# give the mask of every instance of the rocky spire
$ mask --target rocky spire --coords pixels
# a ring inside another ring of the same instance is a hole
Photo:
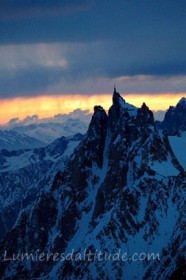
[[[91,120],[89,127],[84,139],[79,146],[76,152],[69,163],[69,169],[71,170],[72,178],[72,184],[75,189],[78,189],[87,184],[86,180],[89,176],[87,172],[93,167],[91,166],[96,164],[99,168],[102,168],[103,160],[103,154],[106,136],[107,128],[107,121],[108,117],[104,109],[100,106],[94,106],[94,113]]]
[[[114,86],[114,90],[112,99],[113,103],[114,106],[119,108],[120,106],[124,106],[125,102],[125,101],[121,96],[116,90],[115,84]]]
[[[125,105],[125,101],[121,96],[116,90],[115,84],[114,86],[114,90],[113,94],[112,99],[113,104],[109,110],[109,116],[110,120],[115,122],[116,121],[117,121],[120,115],[121,110]]]
[[[186,110],[186,98],[184,97],[182,97],[179,101],[177,105],[176,104],[177,109],[179,109]]]
[[[143,103],[141,107],[141,108],[138,109],[137,115],[137,119],[138,123],[142,125],[143,126],[149,127],[148,126],[148,124],[150,124],[154,126],[154,119],[152,111],[150,110],[148,106],[144,103]]]
[[[107,121],[108,117],[103,107],[99,106],[95,106],[94,109],[94,113],[92,117],[92,119],[89,126],[88,133],[89,136],[92,136],[96,138],[102,138],[103,135],[101,135],[105,132],[107,125]]]

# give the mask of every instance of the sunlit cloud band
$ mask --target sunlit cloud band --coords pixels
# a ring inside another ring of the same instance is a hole
[[[112,102],[112,95],[110,94],[81,95],[75,94],[71,95],[66,94],[62,95],[49,96],[45,95],[38,97],[26,97],[6,99],[0,99],[0,122],[1,124],[5,123],[11,119],[17,117],[21,119],[25,118],[27,116],[31,116],[35,114],[42,118],[45,117],[49,117],[61,113],[61,114],[68,113],[78,108],[84,110],[89,109],[92,113],[94,105],[99,105],[103,106],[107,110],[111,106]],[[182,92],[175,94],[170,93],[144,94],[138,94],[134,93],[130,94],[125,94],[121,93],[125,100],[129,103],[139,107],[140,107],[144,101],[152,110],[165,110],[171,105],[175,106],[181,97],[186,96],[186,92]]]

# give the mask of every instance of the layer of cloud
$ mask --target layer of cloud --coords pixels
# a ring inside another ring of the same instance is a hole
[[[35,44],[31,45],[23,45],[1,46],[0,49],[0,63],[1,67],[0,72],[0,96],[2,97],[29,96],[30,94],[37,95],[45,91],[48,87],[53,85],[59,82],[61,78],[62,71],[68,67],[63,51],[63,49],[59,48],[55,45],[39,44]]]
[[[56,120],[57,119],[61,118],[61,115],[67,114],[78,108],[81,108],[81,110],[88,110],[92,112],[95,105],[102,105],[107,111],[112,104],[112,94],[106,94],[84,95],[80,94],[78,95],[48,96],[32,97],[34,98],[28,97],[5,99],[0,99],[0,123],[5,123],[11,119],[14,119],[13,122],[17,122],[18,118],[22,120],[27,116],[33,116],[26,118],[26,121],[30,121],[37,120],[39,115],[39,118],[48,118],[55,115]],[[179,100],[184,96],[186,96],[186,91],[178,94],[169,93],[145,94],[127,94],[121,92],[126,101],[127,102],[136,106],[137,107],[141,107],[142,103],[144,102],[149,106],[151,110],[165,110],[171,105],[176,105]],[[79,111],[75,111],[75,113],[73,113],[73,117],[79,115]]]
[[[6,70],[14,71],[19,70],[24,70],[35,66],[39,67],[54,68],[58,67],[62,68],[66,68],[67,64],[65,57],[66,48],[59,47],[57,44],[43,44],[41,43],[39,44],[23,45],[25,44],[18,45],[0,46],[0,59],[1,69]]]
[[[179,63],[173,61],[171,67],[169,56],[164,55],[164,66],[161,64],[162,60],[157,54],[148,61],[143,54],[138,55],[138,51],[134,52],[131,60],[130,57],[130,51],[126,47],[123,51],[120,47],[113,57],[113,47],[115,50],[115,43],[110,43],[106,41],[100,41],[96,42],[79,43],[37,44],[0,46],[0,98],[8,97],[64,94],[84,94],[107,93],[111,91],[115,82],[121,91],[132,92],[152,92],[181,92],[185,91],[186,75],[184,67],[184,61]]]
[[[32,18],[36,16],[54,16],[67,14],[87,9],[90,5],[93,2],[89,0],[67,0],[69,1],[61,0],[39,0],[35,1],[31,0],[24,1],[20,0],[1,0],[0,3],[0,15],[2,19],[9,19],[7,20],[26,18]]]
[[[180,92],[185,91],[186,61],[185,53],[186,45],[186,19],[184,11],[186,7],[185,0],[154,1],[144,0],[140,2],[136,0],[132,1],[84,0],[77,1],[53,0],[24,1],[18,0],[1,0],[0,5],[0,97],[33,96],[47,94],[72,93],[106,93],[111,91],[113,83],[117,83],[120,89],[129,92]]]
[[[31,0],[27,1],[15,0],[2,0],[0,3],[0,30],[1,32],[0,43],[7,44],[21,43],[60,42],[64,42],[69,41],[73,42],[88,41],[93,41],[102,39],[106,39],[111,41],[116,40],[119,42],[132,43],[134,48],[138,48],[140,42],[143,42],[146,47],[148,53],[165,45],[168,53],[170,48],[174,47],[178,44],[180,50],[185,47],[185,32],[186,23],[185,14],[186,2],[183,0],[173,0],[165,1],[159,0],[155,1],[143,0],[139,2],[138,0],[128,1],[119,0],[115,1],[101,0],[81,0],[77,1],[73,0],[68,1],[62,0],[41,0],[35,1]],[[69,14],[58,16],[56,14],[68,10]],[[18,13],[20,17],[16,19]],[[10,20],[12,16],[14,21]],[[35,16],[37,10],[37,18]]]
[[[85,110],[77,109],[65,114],[59,114],[49,117],[44,118],[40,118],[37,114],[30,116],[28,116],[22,119],[19,119],[19,117],[15,118],[14,118],[9,121],[3,126],[0,128],[8,129],[6,128],[11,129],[12,127],[19,126],[27,126],[32,124],[47,123],[63,123],[70,119],[74,119],[79,120],[86,123],[89,123],[91,118],[92,114],[89,110]]]

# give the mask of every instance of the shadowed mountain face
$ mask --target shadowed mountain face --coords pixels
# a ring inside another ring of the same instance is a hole
[[[96,106],[87,133],[70,158],[63,171],[57,173],[51,186],[44,188],[33,203],[23,210],[15,225],[7,234],[0,246],[1,266],[1,277],[13,279],[20,277],[24,279],[34,279],[38,277],[42,279],[147,279],[174,279],[175,275],[184,276],[183,266],[184,238],[183,225],[184,198],[183,194],[186,182],[186,177],[182,167],[177,160],[171,148],[166,134],[158,131],[155,125],[153,115],[149,108],[144,104],[138,109],[128,103],[114,90],[113,97],[113,103],[107,115],[102,106]],[[145,253],[159,254],[159,260],[143,261],[130,259],[135,254]],[[128,257],[126,261],[118,260],[109,260],[104,258],[105,254],[114,254],[119,252],[126,253]],[[33,254],[35,260],[11,260],[13,254],[24,253]],[[58,254],[58,260],[51,257],[42,261],[36,259],[36,252]],[[103,253],[101,261],[95,258],[83,260],[83,252],[91,252],[94,256],[99,252]],[[76,260],[62,259],[72,252],[82,254]],[[5,252],[9,260],[2,260]]]
[[[182,98],[181,98],[177,105],[175,107],[171,106],[169,108],[165,115],[164,120],[161,122],[157,121],[156,123],[158,128],[166,130],[167,134],[172,136],[175,135],[179,135],[184,131],[186,131],[186,98],[184,97]]]
[[[64,168],[65,163],[75,148],[83,138],[82,134],[77,134],[70,137],[62,137],[57,139],[52,143],[46,147],[35,149],[23,149],[10,151],[4,150],[0,150],[0,224],[0,240],[4,237],[7,232],[12,228],[21,210],[36,199],[37,194],[39,193],[43,186],[44,185],[49,187],[52,182],[53,178],[57,171]]]

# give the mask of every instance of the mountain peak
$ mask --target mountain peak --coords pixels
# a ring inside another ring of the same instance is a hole
[[[148,109],[149,111],[148,105],[147,107],[146,103],[143,103],[141,107],[143,109]]]
[[[165,115],[164,120],[158,124],[157,122],[157,126],[161,129],[165,129],[169,136],[179,135],[183,132],[186,131],[186,98],[184,97],[182,97],[179,101],[176,106],[170,106],[168,110]]]
[[[103,107],[101,106],[96,105],[95,107],[94,105],[94,114],[105,114],[105,111]]]
[[[122,115],[127,112],[129,116],[136,116],[137,112],[137,108],[134,106],[127,103],[117,91],[115,86],[114,85],[114,90],[112,99],[113,103],[113,104],[110,108],[108,113],[110,122],[115,126],[115,124],[118,120],[122,119]]]
[[[88,134],[95,137],[102,137],[102,132],[106,126],[107,124],[107,118],[108,118],[106,113],[102,106],[94,106],[94,113],[91,120],[88,131]]]
[[[114,90],[112,99],[113,103],[114,106],[115,104],[118,108],[118,106],[122,106],[122,108],[125,104],[125,101],[120,94],[116,91],[116,87],[114,85]]]
[[[154,119],[152,111],[150,110],[148,106],[144,103],[143,103],[141,107],[141,108],[138,109],[138,114],[137,112],[139,124],[140,122],[142,126],[143,125],[147,126],[147,124],[155,125],[154,124]]]
[[[186,98],[184,97],[182,97],[179,101],[177,105],[177,106],[182,108],[185,109],[186,109]]]
[[[145,104],[147,103],[143,103],[140,109],[141,109],[141,113],[142,112],[145,114],[150,115],[148,114],[153,115],[151,111],[147,105]]]

